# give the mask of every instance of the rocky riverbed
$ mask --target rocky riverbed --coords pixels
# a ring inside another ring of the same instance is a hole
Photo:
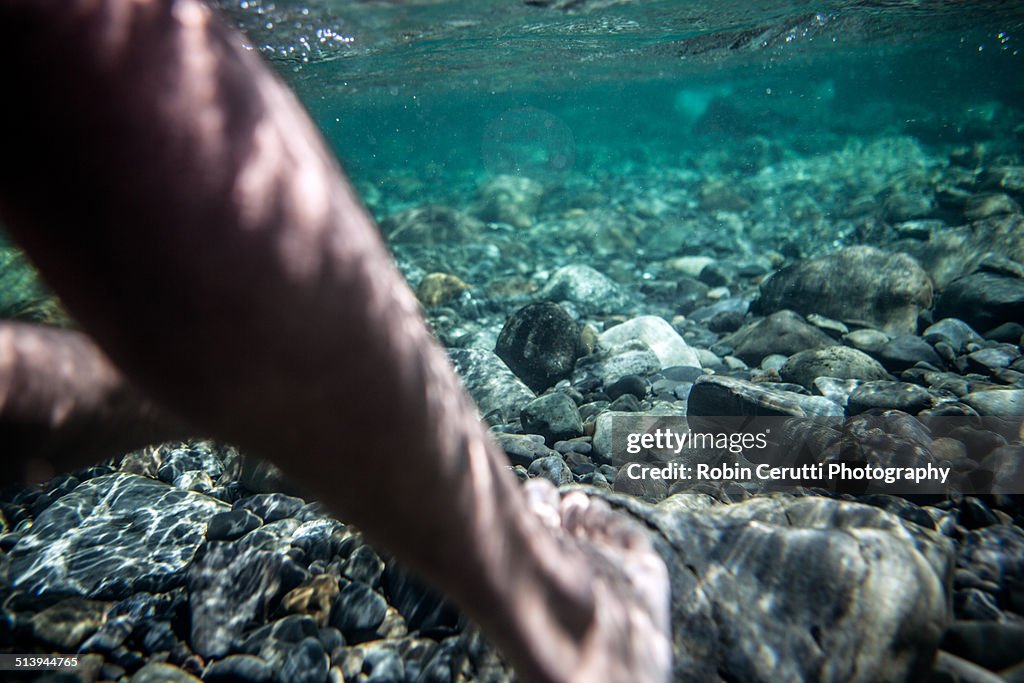
[[[851,140],[824,154],[760,143],[758,163],[738,171],[725,153],[702,166],[624,169],[622,174],[542,181],[516,176],[493,176],[468,193],[453,191],[447,203],[411,205],[362,188],[425,312],[519,478],[544,477],[561,486],[583,486],[648,524],[672,575],[676,680],[780,681],[1024,681],[1024,449],[1020,422],[1024,412],[1024,157],[986,144],[926,146],[916,138],[896,135]],[[81,653],[78,671],[40,676],[51,681],[435,682],[508,680],[512,675],[482,637],[450,606],[365,542],[359,532],[291,489],[273,468],[249,461],[227,445],[194,441],[150,447],[36,486],[6,490],[0,498],[0,647],[4,652]],[[923,497],[799,487],[782,494],[732,482],[638,481],[625,477],[610,434],[613,415],[669,417],[724,416],[843,419],[868,462],[930,464],[952,470],[950,485]],[[7,315],[51,321],[59,315],[12,251],[3,262]]]

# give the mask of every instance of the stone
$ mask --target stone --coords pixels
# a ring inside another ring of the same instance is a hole
[[[796,263],[777,272],[761,285],[760,311],[767,314],[787,308],[805,315],[816,313],[844,322],[877,328],[891,334],[912,333],[916,331],[918,314],[932,304],[932,286],[928,275],[913,258],[901,253],[893,254],[868,246],[852,246],[835,253]]]
[[[798,314],[788,309],[773,313],[764,319],[749,324],[722,339],[723,343],[733,348],[733,355],[750,364],[758,364],[766,357],[776,354],[788,356],[800,351],[833,345],[834,341],[830,336],[814,326],[809,324]]]
[[[280,589],[285,556],[272,552],[248,548],[243,549],[233,542],[215,542],[207,544],[188,571],[187,583],[191,620],[190,645],[195,652],[206,658],[218,658],[229,654],[233,641],[264,616],[268,605],[277,595]]]
[[[390,215],[380,221],[380,229],[390,244],[448,245],[459,244],[479,239],[485,227],[481,221],[448,207],[436,205],[430,205],[403,210]]]
[[[955,352],[959,353],[963,351],[969,343],[981,344],[985,340],[967,323],[957,318],[943,318],[926,328],[921,336],[927,342],[934,345],[941,340],[947,342]]]
[[[343,576],[353,581],[364,583],[375,589],[378,585],[384,569],[384,563],[374,549],[367,545],[363,545],[352,552],[341,567],[341,572]]]
[[[673,680],[815,681],[872,683],[907,680],[915,672],[929,670],[933,655],[950,619],[947,588],[953,573],[953,544],[946,538],[876,507],[818,497],[771,496],[754,498],[730,505],[718,505],[690,493],[671,496],[655,506],[608,493],[612,502],[657,530],[655,545],[669,567],[687,567],[686,571],[672,572]]]
[[[263,522],[257,515],[246,509],[233,509],[226,512],[219,513],[210,518],[206,535],[207,541],[227,541],[234,540],[243,536],[247,533],[262,526]]]
[[[165,663],[154,662],[145,665],[133,674],[128,683],[201,683],[200,679],[189,674],[178,667]]]
[[[280,680],[292,683],[326,683],[330,661],[321,643],[315,637],[307,637],[291,648],[281,668],[279,676]]]
[[[80,598],[68,598],[33,615],[30,621],[33,637],[53,648],[58,652],[67,653],[77,652],[80,645],[101,627],[106,619],[106,615],[112,603],[104,601],[89,600]]]
[[[561,486],[572,482],[573,479],[571,470],[560,455],[554,455],[537,459],[532,462],[528,469],[528,474],[532,477],[542,477],[549,480],[556,486]]]
[[[478,188],[476,198],[471,207],[470,212],[483,221],[505,223],[523,230],[532,226],[544,189],[543,185],[532,179],[522,176],[502,174],[491,178]]]
[[[888,379],[889,375],[879,363],[864,353],[852,348],[840,346],[831,346],[823,348],[799,352],[790,357],[780,371],[781,378],[787,382],[791,382],[810,388],[814,386],[814,380],[819,377],[830,377],[838,379],[855,379],[866,381]]]
[[[317,625],[322,627],[327,625],[332,602],[339,591],[338,580],[331,574],[322,574],[313,577],[299,586],[288,592],[281,600],[281,610],[288,614],[306,614],[313,618]]]
[[[571,374],[580,350],[580,331],[578,325],[564,309],[556,304],[545,302],[526,305],[514,313],[506,322],[499,335],[495,353],[533,391],[543,391]]]
[[[386,568],[381,581],[383,591],[389,603],[395,607],[405,620],[409,630],[427,635],[434,633],[452,633],[459,623],[461,618],[460,612],[440,595],[402,569],[392,561]]]
[[[991,671],[1000,671],[1024,661],[1024,652],[1020,646],[1024,641],[1024,624],[963,621],[956,621],[948,629],[943,639],[942,648],[951,653],[978,664]]]
[[[1004,193],[985,193],[976,195],[968,199],[964,211],[964,217],[969,221],[976,221],[1007,214],[1021,213],[1021,209],[1019,204]]]
[[[589,266],[578,264],[561,267],[553,273],[537,295],[540,299],[553,302],[569,301],[590,313],[616,313],[626,305],[627,297],[620,287],[606,276]]]
[[[469,285],[456,276],[447,273],[433,272],[423,277],[416,289],[416,296],[423,305],[429,308],[442,305],[458,299],[463,292],[470,289]]]
[[[989,347],[970,353],[967,357],[967,368],[969,372],[979,372],[990,374],[1000,369],[1007,368],[1021,357],[1021,352],[1016,345],[1003,344],[998,346]]]
[[[387,604],[383,597],[369,586],[358,582],[352,582],[343,587],[335,599],[331,612],[330,625],[341,631],[349,643],[357,643],[372,639],[376,630],[382,623],[387,612]]]
[[[605,392],[609,398],[613,401],[625,395],[629,395],[638,400],[642,400],[646,397],[648,389],[648,384],[644,379],[635,375],[627,375],[605,387]],[[700,375],[700,371],[696,368],[692,368]]]
[[[132,474],[109,474],[84,481],[72,491],[50,505],[5,558],[10,578],[15,588],[43,595],[63,595],[117,600],[137,591],[163,592],[181,584],[185,571],[205,536],[208,520],[217,513],[228,509],[226,505],[205,495],[175,488],[160,481]]]
[[[609,328],[600,335],[600,344],[606,348],[614,347],[635,339],[643,341],[657,356],[663,368],[678,366],[700,367],[700,361],[696,354],[670,324],[660,317],[648,315],[635,318]]]
[[[974,391],[963,397],[963,402],[978,412],[978,415],[996,417],[1024,417],[1024,389],[1002,389],[995,390]]]
[[[305,504],[303,500],[299,498],[278,493],[265,493],[246,497],[235,502],[234,509],[239,510],[247,510],[258,516],[266,523],[270,523],[289,518],[294,517]]]
[[[839,405],[845,407],[852,393],[861,384],[861,380],[850,379],[846,380],[842,380],[830,377],[817,377],[813,383],[815,388],[819,394]]]
[[[527,468],[535,459],[556,455],[556,451],[546,447],[542,436],[537,435],[499,434],[492,435],[508,456],[510,461],[514,465],[521,465]]]
[[[240,681],[247,683],[272,683],[274,676],[273,668],[268,663],[256,656],[244,654],[240,655],[235,654],[210,663],[204,672],[203,679],[204,683],[236,683]]]
[[[1008,322],[1019,322],[1024,319],[1024,279],[987,272],[977,272],[954,280],[942,291],[935,309],[936,316],[959,318],[977,330],[986,331]]]
[[[870,354],[875,353],[882,349],[891,339],[890,335],[875,329],[866,328],[850,332],[844,337],[844,341],[853,347],[859,350]]]
[[[160,463],[157,473],[159,478],[165,482],[173,484],[179,477],[188,472],[204,472],[209,475],[211,479],[218,479],[224,471],[224,462],[222,453],[216,444],[210,441],[188,441],[184,442],[170,442],[156,447],[154,455]]]
[[[920,362],[926,363],[934,367],[940,368],[944,365],[942,360],[933,347],[923,339],[914,335],[898,335],[893,338],[875,354],[884,367],[890,371],[896,373],[911,367]]]
[[[521,424],[525,432],[542,435],[549,445],[557,441],[574,438],[583,435],[583,426],[579,411],[575,403],[564,393],[556,392],[539,397],[525,406],[521,414]]]
[[[472,397],[481,415],[492,424],[504,423],[518,418],[523,407],[535,398],[534,392],[515,375],[501,358],[493,352],[482,349],[449,349],[448,354],[467,391]],[[531,357],[520,362],[535,368],[551,367],[548,362],[540,359],[534,360],[533,354],[540,350],[527,345]]]
[[[757,384],[743,380],[719,376],[705,376],[697,380],[690,391],[687,407],[687,415],[712,417],[725,416],[843,416],[843,408],[822,396],[809,396],[789,391],[779,390],[765,384]]]
[[[847,413],[852,415],[874,409],[895,409],[911,414],[916,414],[934,404],[934,398],[927,390],[917,385],[904,382],[898,382],[882,380],[866,382],[857,386],[849,396],[847,404]]]
[[[595,378],[602,386],[608,386],[627,376],[647,376],[658,372],[662,368],[660,359],[643,341],[634,340],[612,347],[602,347],[596,352],[579,360],[573,373],[572,380],[574,385],[582,383],[588,378]]]

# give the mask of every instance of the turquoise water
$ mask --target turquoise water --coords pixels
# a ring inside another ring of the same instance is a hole
[[[794,154],[819,154],[842,148],[851,139],[906,134],[928,145],[954,145],[996,140],[1019,146],[1024,94],[1024,12],[1017,3],[865,2],[631,2],[551,3],[547,8],[519,2],[262,2],[221,2],[229,16],[249,32],[253,46],[270,58],[300,95],[378,214],[405,204],[432,201],[459,204],[488,172],[509,172],[563,182],[604,173],[625,175],[669,167],[698,166],[724,146],[741,155],[730,172],[756,173],[767,161],[742,150],[742,142],[762,137]]]

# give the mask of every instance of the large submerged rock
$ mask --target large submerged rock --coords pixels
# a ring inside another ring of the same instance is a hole
[[[474,400],[482,416],[493,422],[504,422],[517,418],[523,407],[535,398],[534,394],[509,368],[495,353],[484,349],[449,349],[449,356],[465,387]]]
[[[655,529],[656,546],[670,566],[680,568],[672,572],[673,680],[769,682],[808,681],[859,683],[914,680],[930,669],[932,659],[952,615],[948,595],[954,560],[950,542],[938,534],[876,507],[822,498],[779,496],[752,499],[733,505],[721,505],[700,494],[678,494],[653,507],[624,496],[610,495],[614,504],[622,505]]]
[[[929,308],[932,302],[932,285],[928,275],[914,259],[902,253],[890,253],[868,246],[853,246],[834,253],[796,263],[777,272],[762,285],[760,304],[763,313],[769,313],[788,308],[805,315],[815,313],[846,322],[878,328],[890,334],[915,333],[919,311]]]
[[[213,515],[230,509],[224,503],[201,494],[176,488],[160,481],[131,474],[118,473],[90,479],[56,501],[40,514],[30,532],[21,539],[5,559],[12,582],[19,589],[40,594],[75,595],[92,598],[119,599],[140,591],[163,592],[183,583],[185,570],[205,537],[208,521]]]

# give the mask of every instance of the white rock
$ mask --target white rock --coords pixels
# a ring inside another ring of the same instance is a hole
[[[662,367],[683,366],[701,367],[701,362],[696,351],[688,346],[681,336],[676,332],[668,322],[658,316],[640,316],[610,328],[600,335],[599,342],[602,347],[612,347],[636,339],[642,341],[648,345],[658,358]]]

